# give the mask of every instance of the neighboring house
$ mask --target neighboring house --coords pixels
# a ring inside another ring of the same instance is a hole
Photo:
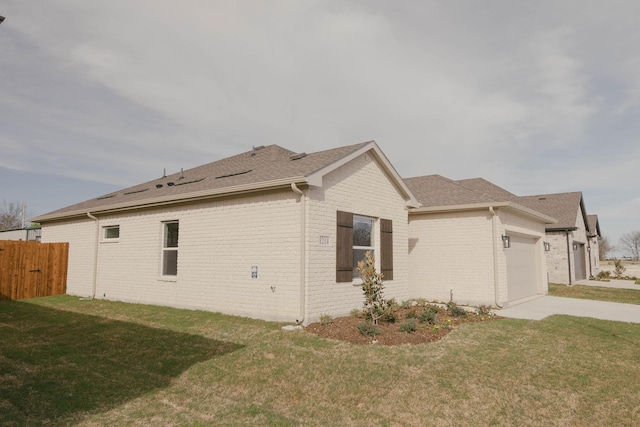
[[[40,240],[41,234],[41,227],[31,227],[29,228],[24,228],[0,231],[0,240],[22,240],[26,241],[33,240]]]
[[[374,252],[378,269],[385,274],[385,296],[402,300],[418,296],[410,286],[408,243],[408,209],[418,207],[418,202],[376,143],[372,141],[310,154],[296,153],[275,145],[255,148],[251,151],[99,197],[34,218],[43,227],[42,242],[70,242],[67,293],[74,295],[205,310],[277,321],[296,321],[303,324],[318,320],[321,315],[343,315],[362,304],[362,291],[355,266],[366,250]]]
[[[434,298],[445,302],[451,299],[459,303],[484,304],[495,306],[505,306],[532,296],[547,294],[548,288],[546,259],[544,253],[545,226],[555,223],[555,219],[518,203],[516,196],[482,179],[455,181],[436,175],[404,179],[422,206],[409,210],[409,247],[410,283],[415,292],[430,299]]]
[[[589,232],[590,261],[590,276],[596,276],[600,271],[600,240],[603,238],[600,230],[599,220],[597,215],[593,214],[594,215],[587,215]]]
[[[599,271],[598,250],[597,236],[599,235],[599,225],[596,218],[592,231],[585,207],[582,192],[571,192],[567,193],[548,194],[520,197],[521,203],[531,208],[558,219],[558,223],[546,227],[546,239],[549,244],[547,254],[547,263],[549,270],[549,281],[553,283],[572,284],[596,275]]]

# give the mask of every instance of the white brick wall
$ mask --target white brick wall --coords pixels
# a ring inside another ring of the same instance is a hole
[[[453,300],[458,303],[475,305],[480,304],[496,305],[494,265],[494,249],[492,216],[488,209],[450,213],[412,214],[409,218],[409,244],[410,282],[414,293],[429,300],[449,301],[453,292]],[[535,262],[540,274],[537,279],[539,292],[546,294],[548,287],[542,241],[544,233],[544,225],[513,212],[502,209],[496,209],[496,241],[498,289],[498,302],[501,306],[508,301],[508,290],[506,257],[502,243],[501,236],[506,233],[514,233],[539,239],[536,246],[539,255]]]
[[[299,265],[300,205],[291,189],[242,198],[220,200],[203,203],[100,217],[100,226],[120,225],[120,237],[117,242],[100,242],[96,297],[117,300],[208,310],[269,320],[292,321],[299,317],[300,273]],[[70,241],[68,293],[74,295],[89,295],[91,291],[95,227],[93,221],[83,220],[79,223],[44,224],[42,241]],[[163,221],[179,220],[178,275],[174,281],[161,278],[160,271]],[[258,279],[251,279],[251,266],[258,266]]]
[[[324,177],[323,188],[309,188],[308,199],[307,265],[306,272],[308,285],[307,300],[307,322],[317,321],[322,314],[334,316],[345,315],[355,308],[362,308],[363,300],[362,289],[358,283],[336,283],[336,215],[339,210],[375,218],[376,222],[374,231],[376,248],[380,248],[379,218],[393,220],[393,242],[394,280],[385,281],[384,296],[388,298],[406,299],[412,296],[408,284],[407,221],[407,211],[404,200],[388,179],[379,166],[369,155],[364,154]],[[320,246],[320,236],[329,237],[330,245]]]
[[[493,249],[491,216],[488,209],[483,211],[471,211],[455,213],[443,213],[424,215],[410,215],[409,220],[409,240],[410,282],[416,295],[430,300],[449,301],[453,291],[453,300],[458,303],[485,304],[493,304],[494,295]]]
[[[96,228],[93,220],[88,218],[75,221],[69,221],[47,224],[42,227],[42,233],[41,240],[43,243],[64,242],[69,242],[69,251],[67,285],[67,293],[71,295],[84,296],[90,296],[92,292]]]
[[[108,242],[100,237],[96,293],[97,298],[208,310],[269,320],[288,321],[301,320],[301,225],[303,204],[306,204],[305,273],[307,288],[305,295],[306,323],[318,320],[322,314],[343,315],[363,305],[361,286],[348,283],[336,283],[336,211],[341,210],[393,221],[394,263],[394,280],[386,282],[386,297],[404,299],[411,297],[408,284],[407,213],[404,200],[375,161],[367,153],[325,176],[322,188],[308,188],[303,202],[291,189],[193,204],[145,210],[99,217],[100,235],[104,226],[120,225],[120,239]],[[68,241],[70,245],[68,294],[89,296],[92,292],[93,260],[95,241],[95,223],[90,219],[75,222],[53,223],[43,226],[43,241]],[[166,280],[160,276],[163,222],[179,220],[178,274],[176,280]],[[375,247],[380,245],[379,221],[375,223]],[[258,266],[258,279],[251,279],[251,266]],[[319,242],[321,238],[328,238],[328,244]]]

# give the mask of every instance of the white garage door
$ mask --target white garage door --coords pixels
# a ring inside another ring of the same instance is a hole
[[[505,249],[507,264],[508,301],[513,301],[537,294],[537,283],[540,274],[537,267],[535,239],[514,235],[510,235],[510,248]]]

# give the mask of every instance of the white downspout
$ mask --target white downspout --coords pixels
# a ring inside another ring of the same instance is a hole
[[[492,215],[492,232],[493,248],[493,252],[494,286],[494,299],[495,305],[499,308],[503,308],[499,303],[499,283],[500,285],[499,276],[498,251],[497,220],[497,213],[494,211],[493,206],[489,206],[489,210]]]
[[[98,255],[99,233],[99,225],[98,218],[94,216],[89,212],[87,212],[87,216],[91,219],[95,221],[96,227],[95,239],[94,256],[93,270],[92,287],[92,294],[90,298],[93,299],[95,298],[97,286],[97,275]]]
[[[296,324],[301,325],[304,323],[306,315],[306,246],[306,198],[303,191],[298,188],[296,184],[292,181],[291,185],[291,189],[300,196],[301,209],[300,252],[300,318],[296,320]]]

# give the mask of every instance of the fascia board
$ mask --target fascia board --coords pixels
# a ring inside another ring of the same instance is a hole
[[[57,214],[46,214],[30,219],[31,222],[37,222],[41,223],[49,221],[67,219],[86,216],[87,212],[94,214],[101,214],[154,207],[225,196],[245,194],[264,190],[290,187],[291,183],[300,184],[307,184],[306,178],[302,177],[289,178],[270,181],[254,184],[245,184],[221,189],[205,190],[177,195],[165,196],[135,201],[102,206],[94,209],[83,209]]]
[[[482,202],[484,203],[479,203],[431,207],[425,207],[414,209],[410,209],[409,214],[436,213],[445,213],[495,208],[501,208],[514,211],[544,223],[547,224],[553,224],[558,222],[556,219],[524,206],[511,202]]]

